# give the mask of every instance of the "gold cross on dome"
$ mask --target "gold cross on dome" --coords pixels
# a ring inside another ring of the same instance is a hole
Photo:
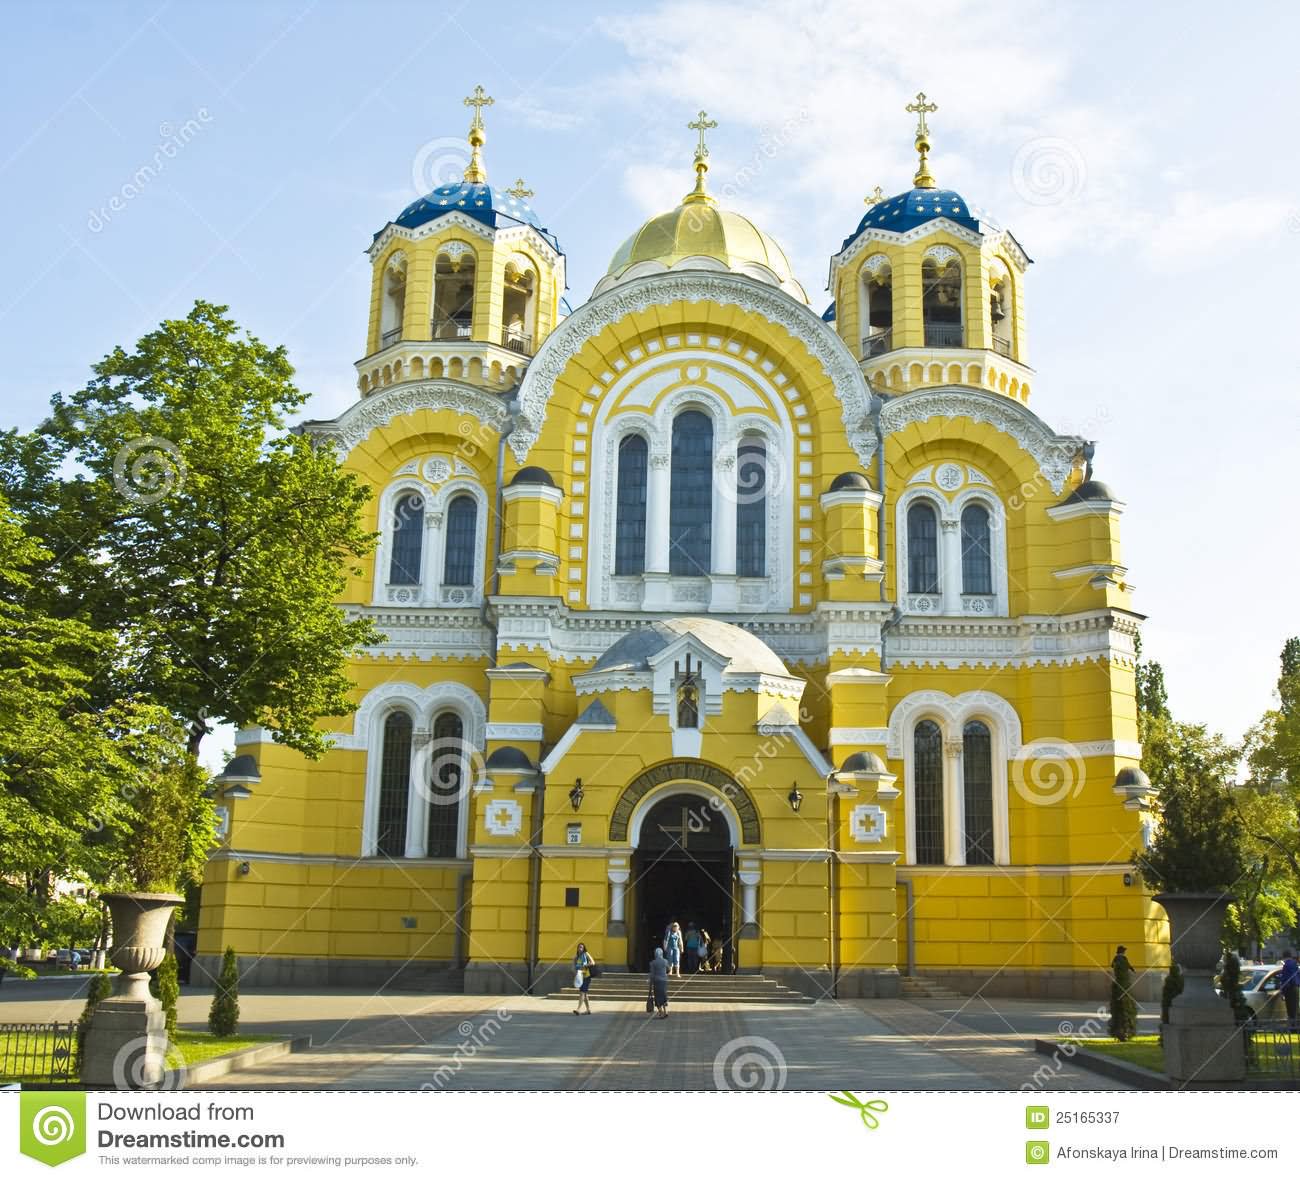
[[[928,127],[926,121],[926,114],[938,111],[937,104],[928,103],[926,93],[918,92],[915,102],[908,104],[905,108],[906,112],[918,114],[917,137],[924,137],[928,135]]]
[[[525,200],[535,195],[534,191],[526,187],[523,178],[518,178],[514,186],[506,189],[506,193],[521,200]]]
[[[880,203],[884,200],[884,194],[881,186],[877,184],[871,194],[864,198],[864,203],[870,206],[874,206]]]
[[[483,128],[482,107],[494,105],[494,97],[488,96],[482,85],[476,85],[472,95],[464,99],[464,105],[474,108],[474,114],[471,126],[477,128]]]
[[[705,111],[701,109],[696,120],[687,124],[688,129],[698,130],[698,142],[696,150],[696,157],[703,157],[709,155],[705,140],[705,134],[707,130],[714,128],[719,124],[714,120],[709,120]]]

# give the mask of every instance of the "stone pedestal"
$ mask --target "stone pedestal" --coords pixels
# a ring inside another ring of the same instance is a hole
[[[150,995],[143,1000],[116,996],[105,999],[96,1007],[84,1050],[81,1080],[85,1085],[96,1088],[129,1089],[152,1089],[160,1085],[164,1075],[167,1044],[164,1014],[160,1003]]]
[[[1226,1023],[1187,1026],[1171,1023],[1162,1025],[1163,1050],[1166,1074],[1173,1080],[1188,1085],[1207,1085],[1241,1081],[1245,1076],[1243,1031],[1230,1020]]]
[[[86,1036],[81,1077],[83,1084],[94,1088],[143,1089],[155,1088],[163,1081],[167,1048],[164,1013],[159,1002],[149,992],[150,972],[161,964],[165,955],[163,940],[171,911],[184,899],[177,895],[162,893],[123,893],[103,895],[112,916],[114,943],[110,957],[120,971],[114,994],[97,1004]]]

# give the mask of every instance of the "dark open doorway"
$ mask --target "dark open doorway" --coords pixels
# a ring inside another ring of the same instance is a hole
[[[633,862],[633,879],[636,883],[636,926],[631,943],[631,969],[643,972],[671,921],[677,921],[685,934],[690,924],[720,939],[727,949],[723,970],[732,970],[730,947],[732,943],[734,861],[730,830],[724,816],[706,800],[696,795],[676,794],[657,802],[643,820]]]

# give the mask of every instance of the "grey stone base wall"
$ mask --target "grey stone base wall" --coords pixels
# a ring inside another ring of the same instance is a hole
[[[1096,1001],[1103,1004],[1110,1000],[1110,980],[1106,971],[1055,969],[1037,971],[1003,970],[993,974],[976,969],[947,969],[927,966],[918,969],[917,976],[943,984],[962,994],[1006,998]],[[1134,998],[1143,1002],[1159,1001],[1164,975],[1160,970],[1138,973],[1133,989]]]
[[[512,995],[526,993],[528,983],[528,967],[523,963],[470,962],[464,970],[464,993],[471,994]]]
[[[447,961],[370,959],[246,955],[239,958],[241,987],[363,987],[388,986],[432,991],[461,990],[459,975],[453,963]],[[218,954],[198,954],[191,965],[190,982],[192,986],[213,987],[220,972],[222,956]]]
[[[840,970],[837,987],[837,998],[894,998],[900,993],[900,976],[898,971],[892,968],[878,969],[850,969]]]
[[[760,974],[803,994],[817,999],[828,998],[831,994],[831,977],[829,971],[823,969],[805,968],[794,966],[775,966],[768,968],[758,968],[750,969],[756,974]],[[743,970],[737,974],[747,974]]]

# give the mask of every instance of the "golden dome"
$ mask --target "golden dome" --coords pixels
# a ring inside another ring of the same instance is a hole
[[[598,283],[593,294],[598,295],[624,281],[674,269],[696,269],[726,271],[742,274],[776,286],[805,304],[808,297],[793,273],[782,247],[740,213],[720,208],[705,188],[706,153],[701,146],[696,155],[697,186],[676,208],[649,219],[623,243],[612,259],[605,277]]]

